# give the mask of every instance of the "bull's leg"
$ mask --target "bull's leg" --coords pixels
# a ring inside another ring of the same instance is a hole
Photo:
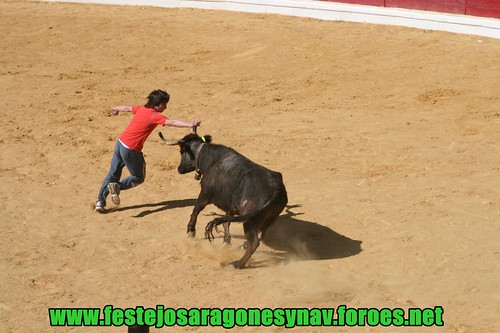
[[[194,238],[196,235],[196,226],[197,218],[200,212],[207,206],[209,202],[204,200],[201,200],[200,197],[199,197],[194,207],[189,221],[187,227],[187,233],[189,238]]]
[[[258,236],[259,234],[259,240],[261,241],[264,239],[265,235],[266,232],[269,227],[277,218],[278,217],[273,215],[265,219],[263,223],[259,226],[259,231]]]
[[[258,221],[254,218],[244,223],[243,228],[244,226],[244,232],[247,240],[246,245],[247,243],[246,251],[242,258],[238,261],[233,262],[232,264],[235,268],[239,269],[243,268],[249,259],[253,254],[260,244],[258,236]]]
[[[223,223],[224,232],[223,243],[223,244],[227,244],[227,245],[231,244],[231,237],[229,229],[230,225],[230,222],[225,222],[227,223]]]
[[[265,236],[265,234],[268,228],[274,223],[281,213],[285,207],[286,205],[286,201],[285,201],[280,205],[276,205],[274,209],[270,212],[260,225],[259,228],[259,240],[263,240]]]

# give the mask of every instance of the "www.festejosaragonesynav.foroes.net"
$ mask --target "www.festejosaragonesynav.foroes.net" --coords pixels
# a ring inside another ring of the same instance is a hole
[[[205,326],[220,327],[228,329],[238,326],[273,326],[289,328],[305,326],[396,326],[444,326],[443,316],[444,310],[442,306],[437,306],[426,308],[351,308],[341,304],[335,308],[249,308],[172,308],[158,305],[154,308],[147,308],[140,306],[133,308],[116,308],[111,305],[107,305],[103,308],[52,308],[48,310],[50,326],[122,326],[145,325],[159,328],[177,326]]]

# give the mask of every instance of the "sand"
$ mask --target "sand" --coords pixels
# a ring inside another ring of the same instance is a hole
[[[424,328],[382,327],[296,328],[301,332],[500,332],[500,291],[500,189],[500,172],[497,143],[500,139],[500,40],[441,32],[270,15],[187,9],[167,9],[4,0],[0,4],[1,186],[0,332],[125,332],[125,327],[50,327],[47,308],[66,307],[126,307],[163,305],[174,308],[277,307],[429,308],[443,306],[445,326]],[[165,115],[179,120],[202,119],[199,134],[212,134],[214,142],[233,147],[251,159],[283,174],[289,197],[288,205],[244,270],[230,270],[224,265],[242,256],[242,225],[232,224],[233,246],[223,249],[220,233],[212,244],[203,237],[202,228],[221,211],[210,205],[199,215],[197,239],[187,239],[186,226],[200,187],[192,175],[178,175],[179,150],[162,144],[156,132],[161,131],[168,139],[181,139],[189,130],[157,127],[146,144],[147,178],[143,185],[122,193],[119,208],[110,203],[108,214],[96,214],[91,208],[107,170],[116,138],[127,125],[131,115],[108,116],[113,105],[144,104],[146,95],[154,89],[166,89],[172,97]],[[153,332],[215,332],[221,328],[176,327]],[[283,327],[253,328],[235,328],[242,332],[282,332]]]

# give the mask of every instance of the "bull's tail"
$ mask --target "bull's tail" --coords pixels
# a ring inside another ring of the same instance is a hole
[[[276,199],[283,189],[282,190],[282,186],[278,185],[278,186],[273,192],[273,194],[266,204],[259,209],[253,212],[247,214],[235,216],[227,215],[220,217],[214,219],[208,223],[205,229],[205,236],[210,242],[214,239],[213,230],[214,226],[216,229],[221,224],[229,222],[243,222],[248,220],[260,214],[266,210],[271,204],[273,204]]]
[[[243,222],[257,215],[262,212],[262,209],[251,213],[243,215],[237,216],[226,215],[221,217],[216,218],[211,221],[206,225],[205,232],[205,237],[211,242],[214,238],[213,231],[214,227],[218,232],[217,227],[218,226],[223,223],[232,222]]]

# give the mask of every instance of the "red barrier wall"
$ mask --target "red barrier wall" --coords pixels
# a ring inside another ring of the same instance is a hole
[[[470,15],[487,17],[500,18],[500,0],[466,0],[465,14]]]
[[[382,7],[385,6],[385,0],[342,0],[339,1],[335,0],[336,1],[330,0],[325,0],[327,1],[340,2],[345,3],[349,3],[363,5],[367,5],[378,6]]]
[[[440,12],[459,14],[464,14],[465,0],[386,0],[385,7],[394,7],[410,9],[422,10]]]
[[[392,7],[410,9],[448,13],[469,15],[485,17],[500,18],[500,0],[336,0],[333,2],[338,2],[355,4],[388,7]]]

